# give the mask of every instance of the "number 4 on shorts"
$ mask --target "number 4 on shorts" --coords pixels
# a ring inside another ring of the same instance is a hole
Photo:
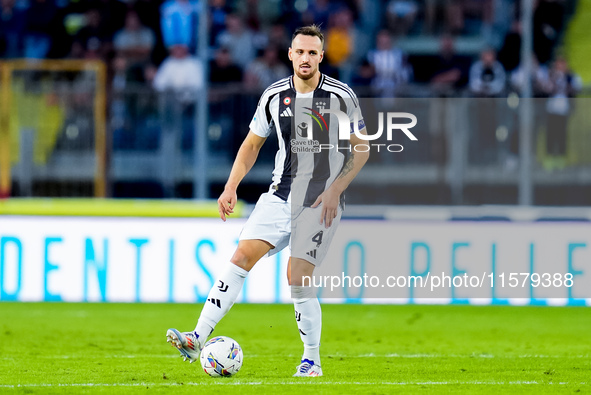
[[[323,231],[319,231],[319,232],[315,234],[312,238],[312,241],[316,243],[316,247],[319,247],[321,244],[322,243]]]

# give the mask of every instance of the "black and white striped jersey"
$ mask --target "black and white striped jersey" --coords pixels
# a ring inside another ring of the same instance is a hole
[[[275,195],[286,201],[307,207],[313,204],[317,198],[337,177],[351,151],[349,139],[339,139],[339,121],[334,112],[328,113],[323,110],[337,110],[345,114],[349,120],[347,134],[352,133],[354,122],[359,125],[359,129],[363,129],[363,120],[356,95],[346,84],[322,74],[317,88],[312,92],[303,94],[296,92],[293,83],[293,76],[282,79],[268,87],[261,96],[254,116],[250,124],[250,130],[257,135],[265,138],[275,132],[278,138],[279,148],[275,158],[272,187]]]

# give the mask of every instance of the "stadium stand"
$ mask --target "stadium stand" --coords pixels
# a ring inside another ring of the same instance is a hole
[[[519,152],[516,102],[521,91],[513,75],[520,70],[518,52],[521,45],[520,2],[512,0],[457,1],[452,8],[441,7],[437,1],[328,1],[214,0],[206,3],[194,0],[111,0],[73,1],[3,0],[1,4],[0,55],[3,72],[4,95],[20,111],[10,111],[9,118],[11,163],[10,196],[97,196],[96,164],[104,159],[104,192],[111,197],[166,197],[189,198],[195,196],[195,135],[204,134],[208,143],[208,197],[215,197],[220,190],[262,90],[270,73],[276,79],[288,74],[290,67],[284,53],[289,42],[289,29],[304,23],[320,23],[327,34],[327,59],[321,71],[351,84],[360,97],[383,96],[398,97],[402,107],[412,106],[423,121],[419,147],[409,146],[394,159],[379,155],[371,159],[368,171],[376,175],[351,188],[351,202],[391,204],[509,204],[517,202]],[[534,204],[587,204],[591,193],[588,115],[583,111],[585,84],[589,82],[588,35],[582,33],[589,22],[590,8],[586,2],[572,0],[538,1],[533,16],[534,54],[542,69],[549,70],[560,55],[570,76],[583,79],[583,92],[568,90],[569,103],[560,150],[548,153],[545,101],[552,94],[550,86],[536,91],[534,125],[535,137]],[[209,67],[208,129],[198,131],[196,100],[186,99],[199,94],[188,86],[184,93],[172,94],[158,84],[158,70],[181,43],[189,52],[189,58]],[[96,107],[98,99],[93,73],[41,70],[25,73],[9,65],[21,58],[100,60],[108,67],[103,109]],[[491,76],[487,67],[474,68],[485,48],[500,58],[496,68],[508,74],[494,100],[470,102],[469,97],[492,96],[469,89],[469,68],[485,79]],[[246,185],[264,189],[272,163],[273,145],[266,144],[259,167],[246,179]],[[200,59],[197,17],[206,11],[209,18],[208,59]],[[97,110],[107,118],[104,153],[95,147]],[[389,71],[382,66],[388,59],[380,45],[388,45],[399,67]],[[245,199],[250,202],[259,194],[245,187]],[[78,158],[76,171],[69,170],[68,156]],[[485,105],[481,118],[472,106],[479,102]],[[459,143],[451,131],[459,129],[466,143]],[[27,159],[19,155],[28,150],[34,153]],[[456,155],[463,150],[470,153],[464,158]],[[458,114],[451,117],[449,107]]]

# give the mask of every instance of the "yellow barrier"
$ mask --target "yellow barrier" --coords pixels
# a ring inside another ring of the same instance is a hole
[[[10,78],[10,69],[0,63],[0,142],[0,198],[9,196],[11,187],[10,166],[11,166],[10,155],[10,86],[9,82]]]
[[[143,200],[121,199],[52,199],[26,198],[20,199],[13,198],[0,201],[0,215],[53,216],[90,216],[95,217],[99,216],[110,217],[204,217],[219,218],[217,201],[164,200],[157,200],[149,199]],[[237,218],[244,216],[244,203],[240,201],[236,206],[232,217]]]

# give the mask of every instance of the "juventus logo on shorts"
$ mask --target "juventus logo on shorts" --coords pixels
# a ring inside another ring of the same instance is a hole
[[[221,301],[218,299],[210,298],[206,300],[212,303],[218,307],[219,308],[221,308]]]
[[[219,280],[220,284],[218,287],[218,288],[220,291],[221,292],[227,292],[228,288],[228,285],[225,285],[223,281],[221,280]]]
[[[301,313],[298,313],[296,310],[295,315],[295,317],[297,322],[301,321]]]

